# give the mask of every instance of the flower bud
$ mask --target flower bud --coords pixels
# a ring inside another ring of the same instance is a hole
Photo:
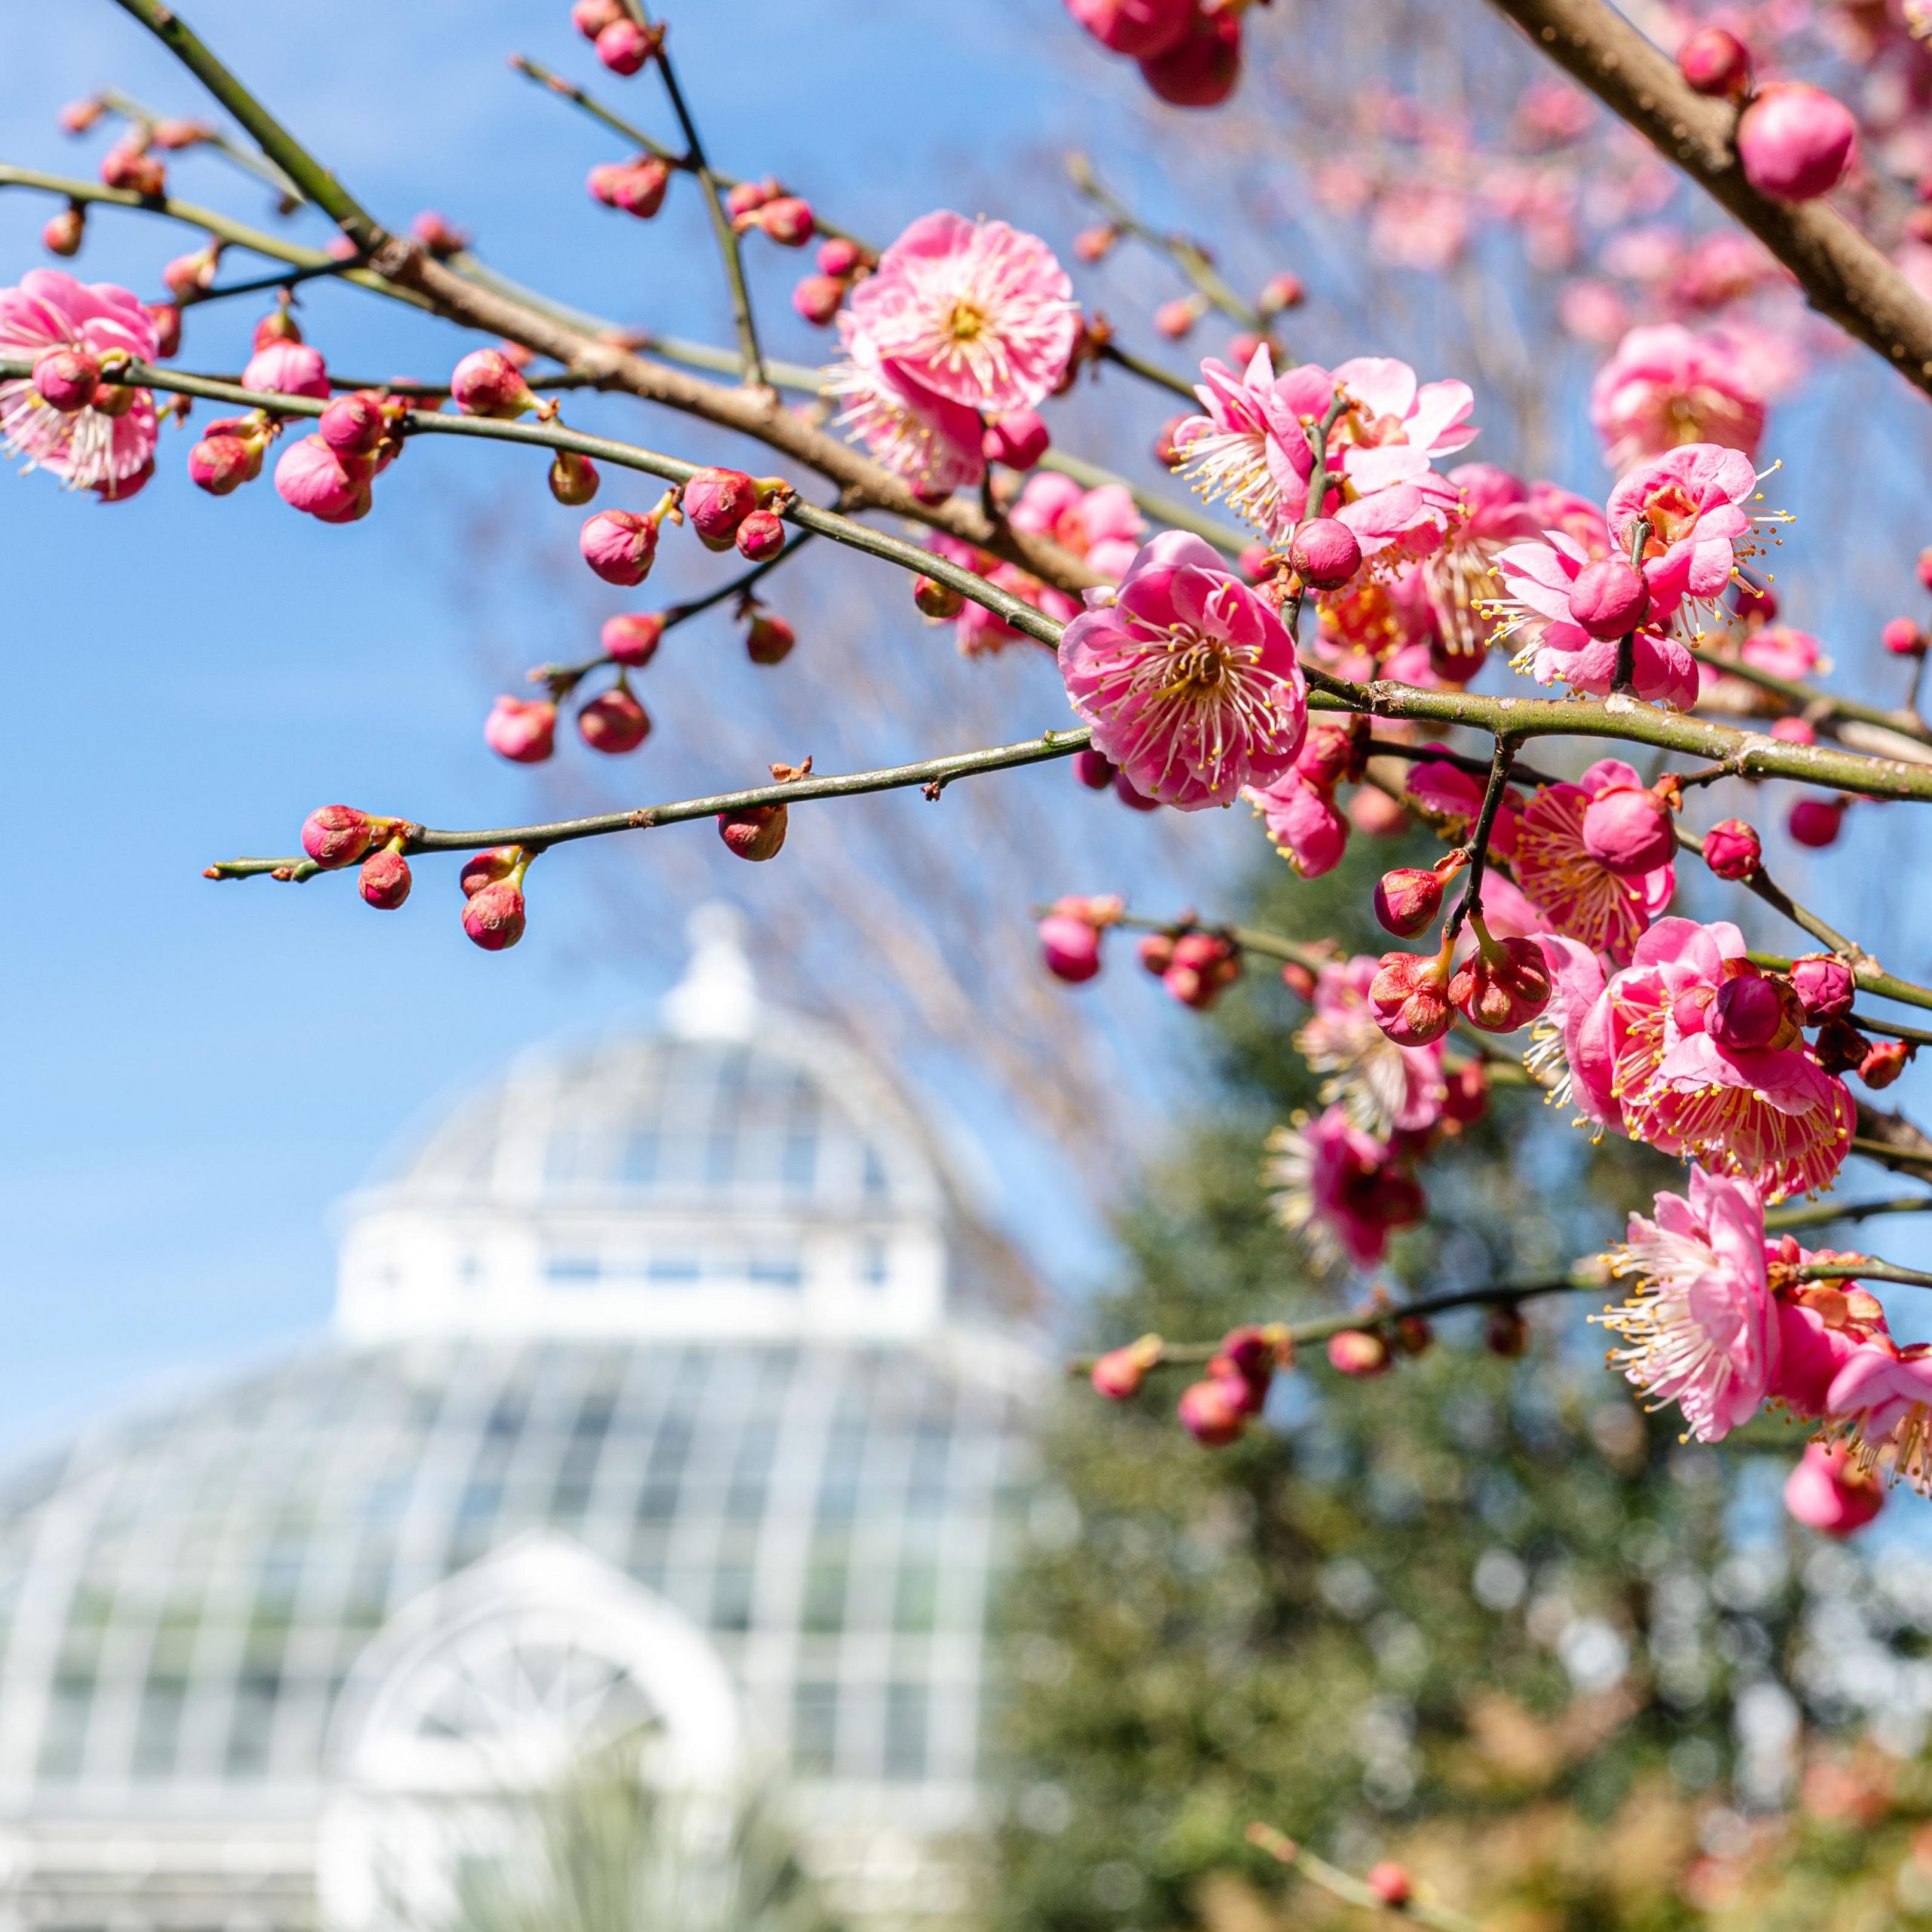
[[[331,524],[352,521],[367,514],[371,503],[368,459],[341,458],[313,434],[293,442],[284,449],[273,475],[277,493],[293,507]]]
[[[1619,878],[1636,878],[1655,871],[1670,862],[1675,851],[1675,828],[1669,808],[1652,790],[1621,786],[1601,793],[1586,807],[1581,826],[1584,850],[1604,869]]]
[[[809,243],[816,232],[814,212],[807,201],[795,195],[779,195],[734,219],[734,226],[740,233],[755,227],[780,246],[797,248]]]
[[[1857,125],[1849,111],[1834,97],[1804,82],[1776,83],[1763,89],[1740,117],[1735,143],[1746,177],[1758,192],[1777,200],[1797,203],[1826,194],[1838,185],[1850,164],[1856,145]]]
[[[521,371],[499,349],[484,347],[465,355],[455,367],[451,381],[451,397],[464,414],[487,418],[513,420],[535,406],[537,400],[529,388]]]
[[[620,0],[575,0],[570,12],[573,25],[583,37],[593,42],[606,27],[626,17]]]
[[[793,289],[790,301],[795,313],[814,326],[826,327],[833,323],[846,294],[847,283],[836,276],[815,273],[801,278]]]
[[[1155,463],[1169,470],[1178,466],[1186,460],[1185,453],[1177,447],[1174,439],[1175,432],[1183,423],[1191,419],[1183,413],[1170,418],[1157,434],[1151,452]]]
[[[1534,1019],[1549,1004],[1552,989],[1546,961],[1534,940],[1509,937],[1479,946],[1451,977],[1447,991],[1449,1001],[1474,1024],[1490,1032],[1511,1032]]]
[[[1828,952],[1801,956],[1793,961],[1789,977],[1801,1004],[1807,1024],[1849,1016],[1855,998],[1856,981],[1852,969],[1840,958]]]
[[[1038,931],[1044,962],[1050,974],[1069,984],[1082,983],[1095,977],[1101,970],[1100,933],[1091,922],[1057,909],[1038,921]]]
[[[1740,820],[1730,819],[1719,823],[1705,835],[1703,857],[1711,872],[1726,880],[1742,880],[1754,876],[1761,863],[1761,844],[1753,827]]]
[[[526,924],[525,897],[521,888],[506,879],[484,884],[467,898],[461,915],[463,930],[473,943],[484,949],[494,952],[513,947],[524,935]]]
[[[1857,1069],[1859,1078],[1869,1089],[1878,1091],[1890,1086],[1900,1077],[1915,1050],[1905,1041],[1885,1038],[1872,1043]]]
[[[362,862],[358,878],[358,890],[365,903],[378,909],[396,909],[409,896],[412,882],[411,869],[401,853],[385,847],[370,854]]]
[[[779,555],[785,548],[786,534],[783,522],[776,512],[758,509],[738,524],[734,540],[740,553],[751,562],[764,562]]]
[[[1456,1125],[1469,1125],[1480,1119],[1487,1109],[1491,1084],[1486,1066],[1481,1060],[1472,1060],[1456,1068],[1444,1070],[1445,1093],[1442,1105],[1443,1117]]]
[[[617,614],[606,620],[600,630],[600,644],[606,656],[615,663],[630,668],[647,664],[655,654],[666,626],[661,613]]]
[[[1813,850],[1828,848],[1837,841],[1849,801],[1842,797],[1802,798],[1792,806],[1787,820],[1787,830],[1794,841]]]
[[[1385,873],[1378,881],[1374,894],[1374,909],[1379,923],[1390,934],[1411,938],[1426,930],[1435,921],[1444,897],[1442,878],[1432,869],[1402,867]]]
[[[85,239],[85,214],[84,208],[78,204],[72,204],[50,219],[42,228],[41,238],[43,246],[51,254],[66,259],[78,254]]]
[[[1237,1380],[1215,1378],[1192,1383],[1181,1395],[1177,1411],[1182,1425],[1201,1445],[1211,1448],[1227,1446],[1244,1432],[1248,1420],[1246,1387]]]
[[[1916,574],[1922,587],[1932,592],[1932,546],[1921,551],[1916,565]]]
[[[499,697],[486,721],[484,736],[489,748],[508,760],[527,764],[546,761],[553,753],[557,706],[549,701],[519,699],[506,694]]]
[[[601,481],[593,463],[587,457],[574,451],[558,451],[554,456],[547,475],[548,486],[554,500],[567,506],[580,507],[595,499]]]
[[[1076,779],[1084,788],[1098,792],[1109,788],[1116,775],[1117,769],[1105,754],[1089,746],[1075,754],[1072,764]]]
[[[1881,638],[1887,651],[1897,656],[1915,656],[1922,654],[1927,648],[1927,638],[1917,625],[1910,618],[1901,617],[1888,621],[1883,628]]]
[[[1251,585],[1260,586],[1275,575],[1278,561],[1275,553],[1266,545],[1257,543],[1244,546],[1236,555],[1236,568]]]
[[[63,346],[46,350],[34,363],[32,375],[32,388],[49,407],[63,414],[75,414],[85,408],[93,401],[101,383],[102,369],[99,360],[88,349]]]
[[[1441,1038],[1452,1024],[1453,1014],[1445,992],[1440,960],[1397,951],[1383,955],[1368,992],[1377,1024],[1389,1039],[1401,1047],[1423,1047]]]
[[[465,898],[471,897],[487,886],[506,878],[512,872],[522,855],[520,848],[512,846],[488,848],[475,854],[466,862],[460,875],[460,881]]]
[[[391,822],[339,804],[317,809],[306,819],[300,834],[303,848],[308,857],[325,869],[338,869],[358,862],[380,839],[386,835]]]
[[[736,856],[749,861],[764,861],[777,855],[784,844],[788,829],[788,807],[783,803],[737,809],[718,814],[718,822],[723,842]]]
[[[991,418],[983,439],[983,452],[987,461],[997,462],[1018,472],[1033,469],[1051,446],[1051,435],[1044,420],[1035,411],[1028,409],[1007,412]]]
[[[1164,1346],[1159,1336],[1149,1334],[1100,1355],[1090,1373],[1090,1382],[1097,1393],[1115,1401],[1128,1400],[1140,1391],[1149,1372],[1161,1361]]]
[[[762,182],[747,180],[740,182],[729,191],[725,199],[728,210],[734,219],[755,210],[779,192],[777,182],[768,179]]]
[[[1161,808],[1160,801],[1141,792],[1124,771],[1117,771],[1112,781],[1115,796],[1131,811],[1150,814]]]
[[[1337,589],[1349,582],[1361,567],[1361,552],[1355,534],[1336,518],[1318,516],[1299,525],[1287,550],[1291,565],[1309,586],[1318,590]]]
[[[1392,1909],[1403,1906],[1411,1900],[1413,1889],[1411,1878],[1405,1868],[1393,1860],[1383,1860],[1374,1866],[1365,1875],[1366,1887],[1383,1904]]]
[[[1214,933],[1189,932],[1174,940],[1170,964],[1161,974],[1162,984],[1172,998],[1195,1011],[1206,1011],[1241,974],[1240,952],[1232,942]]]
[[[261,446],[235,435],[210,433],[196,443],[190,451],[187,466],[191,481],[208,493],[219,497],[226,495],[259,475],[262,460]]]
[[[597,59],[611,72],[627,78],[639,72],[657,50],[657,38],[625,15],[610,23],[597,34],[593,45]]]
[[[1191,0],[1065,0],[1069,11],[1080,25],[1109,50],[1136,60],[1155,57],[1171,50],[1185,34],[1192,14]]]
[[[746,651],[750,661],[759,666],[776,666],[789,655],[796,641],[792,628],[782,618],[768,612],[759,611],[752,617],[746,635]]]
[[[1601,640],[1618,639],[1640,626],[1650,613],[1651,599],[1647,583],[1641,574],[1623,559],[1611,557],[1590,565],[1579,573],[1570,589],[1569,609],[1572,619],[1592,637]]]
[[[1151,933],[1145,935],[1136,943],[1137,958],[1144,970],[1157,977],[1163,976],[1173,963],[1176,940],[1173,935],[1163,933]]]
[[[85,97],[68,103],[58,111],[57,122],[63,131],[75,137],[87,133],[97,124],[106,110],[105,103],[97,97]]]
[[[577,717],[577,729],[584,743],[592,750],[617,755],[635,750],[644,741],[651,731],[651,721],[643,706],[626,687],[620,685],[601,694],[580,708]]]
[[[751,476],[740,470],[710,467],[697,472],[683,487],[681,506],[694,531],[703,538],[721,542],[731,540],[745,518],[758,508],[757,485]]]
[[[1300,961],[1289,961],[1282,964],[1280,975],[1281,982],[1289,992],[1305,1004],[1312,1004],[1317,989],[1317,978],[1311,969]]]
[[[1328,1338],[1326,1352],[1331,1367],[1339,1374],[1352,1377],[1376,1377],[1386,1371],[1392,1364],[1392,1358],[1386,1339],[1377,1330],[1343,1330]]]
[[[866,264],[866,258],[863,249],[849,238],[829,237],[821,243],[816,256],[817,267],[826,275],[843,279],[850,277]]]
[[[1721,986],[1706,1016],[1705,1031],[1718,1046],[1740,1052],[1761,1050],[1779,1043],[1777,1036],[1787,1030],[1786,1008],[1779,985],[1770,978],[1754,973],[1732,978]]]
[[[124,140],[109,149],[99,165],[100,177],[105,186],[144,197],[158,197],[166,192],[165,166],[152,155]]]
[[[592,197],[605,205],[641,220],[650,220],[659,212],[665,198],[672,171],[667,165],[654,156],[643,155],[628,162],[598,164],[590,170],[586,184]]]
[[[1180,340],[1190,332],[1204,312],[1204,306],[1198,297],[1177,297],[1159,306],[1153,312],[1152,321],[1157,331],[1170,340]]]
[[[1485,1324],[1484,1346],[1490,1353],[1506,1359],[1517,1359],[1527,1352],[1529,1340],[1528,1325],[1519,1303],[1504,1302],[1491,1309]]]
[[[1263,286],[1257,299],[1257,306],[1263,314],[1271,315],[1300,306],[1306,299],[1305,287],[1299,277],[1290,272],[1281,272],[1271,277]]]
[[[1733,606],[1740,621],[1748,627],[1754,627],[1775,621],[1780,606],[1775,590],[1767,583],[1761,583],[1740,574],[1735,578],[1732,588]]]
[[[317,422],[316,435],[338,457],[368,456],[374,453],[386,433],[387,424],[380,398],[368,392],[353,392],[335,397],[324,410]]]
[[[1173,50],[1138,63],[1143,79],[1158,98],[1173,106],[1205,108],[1220,105],[1232,94],[1239,81],[1241,66],[1241,29],[1238,14],[1231,9],[1209,14],[1197,7],[1179,44]]]
[[[1799,716],[1789,715],[1775,719],[1770,728],[1770,735],[1780,742],[1806,746],[1815,745],[1818,740],[1816,728],[1809,719]]]
[[[1721,28],[1708,27],[1690,34],[1679,45],[1676,60],[1685,82],[1697,93],[1742,101],[1750,89],[1752,63],[1748,49],[1736,35]]]
[[[1419,1356],[1432,1346],[1435,1337],[1433,1326],[1425,1315],[1411,1313],[1398,1313],[1393,1321],[1395,1345],[1400,1352],[1408,1356]]]
[[[1847,1018],[1827,1018],[1819,1025],[1812,1051],[1821,1069],[1827,1073],[1841,1074],[1858,1067],[1870,1050],[1871,1041]]]
[[[580,534],[580,551],[589,566],[602,580],[626,588],[643,582],[651,571],[658,540],[658,525],[654,518],[625,510],[608,510],[595,514],[584,523]]]
[[[964,608],[966,600],[963,593],[952,586],[922,574],[914,580],[913,597],[916,608],[928,620],[940,623],[956,618]]]
[[[1852,1447],[1848,1442],[1809,1442],[1788,1477],[1783,1494],[1786,1509],[1798,1522],[1818,1533],[1838,1538],[1847,1537],[1869,1523],[1884,1506],[1886,1492],[1879,1471],[1860,1469],[1852,1460]]]

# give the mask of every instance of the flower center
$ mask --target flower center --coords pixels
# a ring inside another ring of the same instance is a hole
[[[1645,500],[1643,513],[1651,528],[1651,536],[1646,549],[1646,555],[1660,555],[1674,543],[1692,534],[1700,518],[1697,503],[1681,485],[1674,482],[1662,485]]]
[[[1195,698],[1204,697],[1220,684],[1226,667],[1220,652],[1206,645],[1195,644],[1180,651],[1173,661],[1171,680],[1161,694],[1162,697]]]
[[[988,328],[988,319],[983,310],[969,300],[961,299],[955,302],[946,318],[946,331],[955,343],[968,343],[976,340]]]

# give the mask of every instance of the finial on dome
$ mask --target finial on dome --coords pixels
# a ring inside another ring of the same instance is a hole
[[[685,931],[691,951],[682,979],[664,998],[660,1011],[667,1029],[686,1038],[743,1040],[750,1037],[757,1011],[758,997],[753,970],[745,947],[746,922],[740,910],[726,902],[700,903],[688,916]]]

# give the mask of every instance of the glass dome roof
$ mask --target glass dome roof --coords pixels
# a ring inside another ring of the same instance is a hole
[[[756,1739],[807,1780],[969,1793],[977,1749],[982,1634],[1009,1500],[1026,1472],[1024,1391],[966,1362],[901,1347],[451,1342],[319,1350],[86,1437],[0,1491],[0,1798],[16,1817],[200,1805],[299,1806],[328,1775],[331,1715],[358,1655],[404,1604],[525,1533],[557,1531],[675,1605],[709,1635],[742,1689]]]

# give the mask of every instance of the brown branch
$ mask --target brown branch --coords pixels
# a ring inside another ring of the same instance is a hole
[[[1932,308],[1879,249],[1820,200],[1792,205],[1762,195],[1746,181],[1734,149],[1734,109],[1690,90],[1672,60],[1603,0],[1491,0],[1498,11],[1522,28],[1536,45],[1706,191],[1792,272],[1813,306],[1893,365],[1921,390],[1932,395]]]

